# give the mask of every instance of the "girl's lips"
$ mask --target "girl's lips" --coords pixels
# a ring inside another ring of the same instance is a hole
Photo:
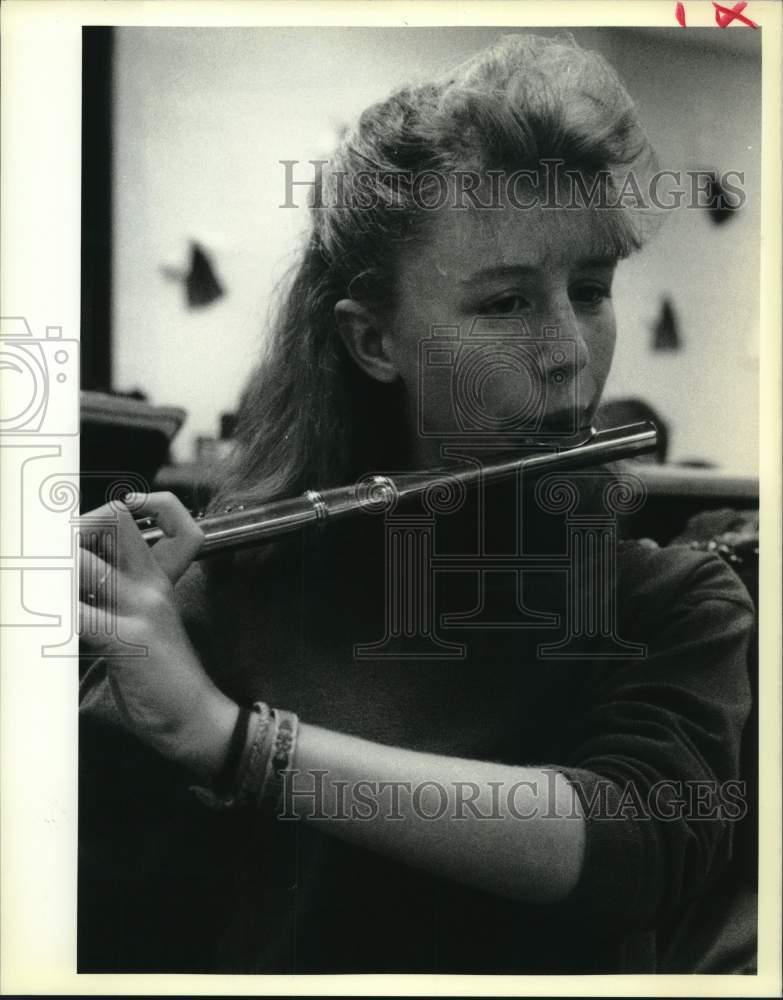
[[[576,412],[572,409],[562,409],[546,415],[541,424],[539,433],[544,434],[548,432],[561,433],[570,431],[574,433],[590,429],[592,421],[592,412],[581,410]]]

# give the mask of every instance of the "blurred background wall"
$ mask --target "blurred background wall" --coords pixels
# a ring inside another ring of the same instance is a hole
[[[510,30],[482,28],[438,29],[122,29],[115,36],[114,113],[112,364],[114,390],[142,390],[153,403],[183,406],[190,415],[172,450],[177,461],[191,461],[197,435],[216,435],[220,412],[234,409],[247,375],[258,356],[273,288],[292,262],[307,221],[305,209],[281,208],[285,193],[282,160],[326,158],[339,128],[398,84],[463,59]],[[744,171],[747,207],[718,227],[705,210],[673,210],[655,242],[619,268],[615,289],[619,335],[615,366],[606,396],[642,396],[671,426],[670,460],[699,459],[741,473],[757,468],[760,85],[759,33],[748,30],[574,30],[578,43],[600,51],[614,64],[639,106],[664,169]],[[228,293],[203,309],[187,309],[182,285],[171,274],[188,268],[190,240],[205,246]],[[653,351],[653,331],[664,298],[671,300],[679,323],[681,350]]]

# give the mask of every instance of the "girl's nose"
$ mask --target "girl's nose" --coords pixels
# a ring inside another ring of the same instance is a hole
[[[547,351],[547,374],[560,370],[571,376],[578,374],[586,368],[590,361],[590,351],[582,327],[569,301],[561,307],[554,309],[542,327],[545,339],[554,345],[559,341],[563,349]]]

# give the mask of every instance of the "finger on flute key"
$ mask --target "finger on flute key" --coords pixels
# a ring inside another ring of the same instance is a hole
[[[187,509],[171,492],[157,492],[149,494],[130,494],[125,498],[136,513],[152,519],[155,526],[161,529],[164,535],[150,551],[161,568],[172,582],[176,582],[188,567],[201,547],[204,539],[203,533]]]

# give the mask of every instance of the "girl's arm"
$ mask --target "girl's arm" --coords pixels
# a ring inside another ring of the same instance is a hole
[[[550,769],[517,767],[410,751],[375,743],[306,724],[300,724],[294,766],[299,773],[288,789],[287,803],[294,814],[345,840],[432,872],[506,897],[552,903],[566,897],[580,878],[586,825],[566,777]],[[153,494],[143,500],[143,514],[154,514],[168,537],[149,550],[125,507],[104,508],[87,516],[86,524],[113,521],[117,546],[113,560],[98,545],[81,551],[80,609],[83,645],[106,659],[109,687],[125,726],[165,756],[184,765],[203,782],[212,783],[223,763],[239,709],[208,677],[190,643],[175,606],[173,586],[197,550],[200,538],[186,510],[171,495]],[[314,811],[311,790],[317,780],[321,807]],[[146,649],[146,656],[128,655],[129,644]],[[100,598],[104,592],[116,595],[116,603],[108,607]],[[113,627],[107,627],[106,615],[114,616]]]
[[[585,825],[578,799],[564,776],[555,770],[475,761],[395,748],[301,723],[294,764],[295,772],[287,787],[283,802],[288,812],[315,823],[325,831],[357,845],[488,892],[532,902],[549,903],[564,899],[577,884],[584,854]]]

